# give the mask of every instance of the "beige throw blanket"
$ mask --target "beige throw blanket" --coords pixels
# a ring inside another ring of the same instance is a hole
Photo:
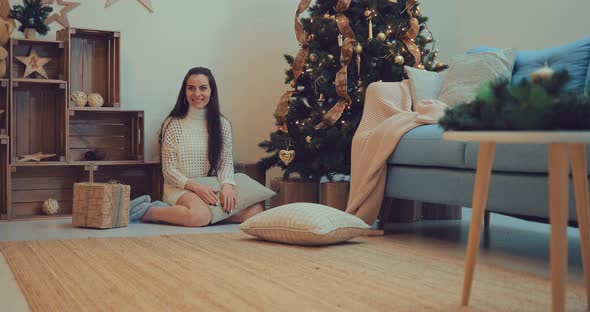
[[[410,130],[423,124],[435,124],[443,114],[447,106],[445,103],[435,100],[424,100],[414,104],[414,111],[412,111],[412,100],[409,80],[398,83],[388,83],[380,82],[371,84],[367,89],[363,116],[352,143],[352,150],[350,192],[346,212],[356,215],[369,225],[373,224],[379,213],[383,198],[386,179],[386,161],[397,145],[401,137]]]

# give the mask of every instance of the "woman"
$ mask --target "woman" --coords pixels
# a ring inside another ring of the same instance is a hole
[[[211,71],[201,66],[189,70],[184,79],[175,106],[162,126],[161,139],[161,150],[164,181],[164,201],[173,206],[169,207],[150,207],[140,220],[147,222],[161,221],[184,226],[197,227],[209,225],[212,215],[209,205],[216,206],[229,215],[236,207],[236,197],[232,154],[231,129],[229,121],[221,115],[220,110],[216,83]],[[239,223],[264,210],[262,204],[256,204],[246,208],[224,220],[226,222]],[[216,176],[221,187],[217,189],[197,182],[198,177]]]

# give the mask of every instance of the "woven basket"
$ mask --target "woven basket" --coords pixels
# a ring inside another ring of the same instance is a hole
[[[130,186],[121,184],[101,183],[86,183],[75,183],[73,190],[73,203],[72,222],[74,226],[104,229],[128,226],[129,220]]]

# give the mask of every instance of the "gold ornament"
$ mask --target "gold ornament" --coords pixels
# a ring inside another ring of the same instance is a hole
[[[306,138],[306,142],[309,143],[311,143],[312,137],[311,136],[307,136]]]
[[[354,46],[354,52],[358,54],[362,53],[363,49],[362,45],[360,44],[358,44]]]
[[[398,54],[396,56],[395,54],[394,60],[395,64],[399,65],[403,65],[405,61],[404,57],[402,55]]]
[[[18,156],[22,158],[17,160],[20,162],[33,161],[39,162],[46,158],[50,158],[54,156],[56,156],[56,154],[44,154],[40,152],[37,153],[29,155],[20,155]]]
[[[312,52],[309,56],[310,61],[315,63],[318,59],[318,58],[317,54],[313,53]]]
[[[387,38],[385,34],[386,33],[381,32],[379,32],[377,36],[377,38],[379,41],[383,41]]]
[[[288,166],[295,158],[295,151],[293,150],[280,150],[279,155],[280,160],[286,165]]]
[[[357,81],[357,85],[360,89],[362,86],[362,81],[360,80]]]
[[[338,45],[340,48],[343,44],[343,38],[342,34],[339,34],[338,37]]]
[[[315,39],[315,35],[313,34],[309,34],[308,37],[308,41],[311,41]]]
[[[425,66],[423,64],[419,64],[417,67],[418,69],[423,70],[425,69]]]
[[[371,39],[373,38],[373,27],[372,20],[369,20],[369,28],[368,32],[369,30],[368,38]]]
[[[418,6],[417,5],[415,11],[416,15],[421,15],[421,8]]]
[[[333,60],[334,59],[334,55],[330,54],[327,55],[327,56],[329,60]]]
[[[550,79],[554,73],[554,70],[551,68],[546,64],[542,67],[536,70],[530,75],[531,81],[535,82],[539,82],[544,80],[546,81]]]
[[[294,88],[296,87],[296,83],[295,80],[292,80],[290,84],[291,87]]]

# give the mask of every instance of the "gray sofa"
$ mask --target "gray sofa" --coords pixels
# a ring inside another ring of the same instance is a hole
[[[478,147],[478,143],[466,142],[446,141],[442,139],[443,130],[437,125],[426,125],[415,128],[402,137],[397,147],[387,161],[388,168],[385,193],[386,197],[441,204],[471,206]],[[487,203],[487,210],[536,220],[548,219],[547,145],[497,144]],[[546,63],[556,70],[566,68],[572,79],[565,88],[586,92],[590,91],[590,36],[577,42],[542,50],[518,52],[512,76],[512,83],[516,83]],[[576,217],[572,185],[570,180],[570,192],[569,221],[575,221]],[[480,47],[467,52],[473,53],[494,48]],[[590,164],[590,146],[587,150],[588,161]]]

